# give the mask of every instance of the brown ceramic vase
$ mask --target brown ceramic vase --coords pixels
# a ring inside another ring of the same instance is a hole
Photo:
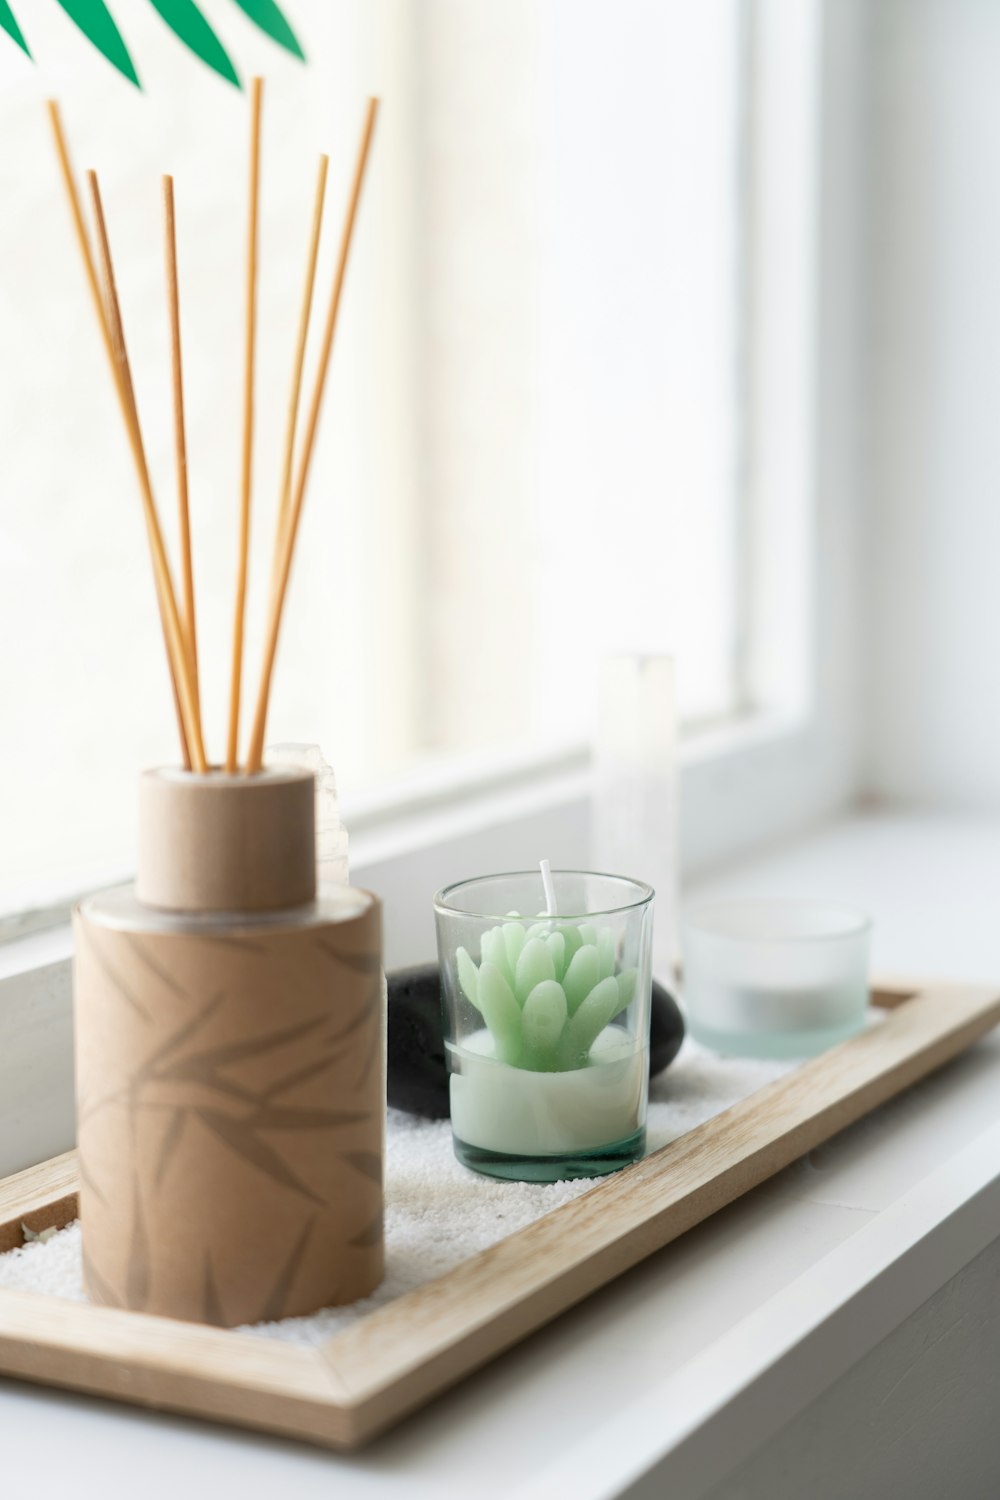
[[[78,1140],[85,1285],[97,1303],[226,1326],[273,1320],[359,1299],[374,1290],[383,1274],[382,1194],[385,1097],[384,1015],[379,902],[368,893],[349,888],[315,898],[314,777],[300,770],[268,770],[253,778],[163,770],[144,774],[140,791],[139,871],[135,886],[86,899],[75,913],[75,1016]]]

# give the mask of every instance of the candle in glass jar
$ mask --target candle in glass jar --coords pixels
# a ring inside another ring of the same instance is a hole
[[[479,967],[464,947],[457,950],[456,963],[461,990],[487,1023],[458,1046],[452,1044],[451,1115],[455,1131],[469,1144],[513,1153],[579,1151],[630,1135],[639,1127],[647,1059],[626,1026],[610,1024],[628,1008],[635,986],[635,969],[617,970],[614,937],[609,927],[559,922],[548,915],[528,926],[513,912],[508,921],[482,933]]]
[[[542,862],[545,910],[533,919],[508,909],[506,918],[489,917],[501,892],[537,909],[537,876],[512,875],[467,882],[440,894],[437,909],[446,1013],[451,1115],[457,1155],[468,1164],[496,1175],[542,1180],[611,1170],[642,1153],[648,1071],[650,890],[617,877],[565,871],[555,877]]]

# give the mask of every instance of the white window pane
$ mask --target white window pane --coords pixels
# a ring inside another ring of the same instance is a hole
[[[598,655],[620,645],[677,651],[684,711],[695,716],[731,707],[737,314],[737,6],[516,0],[408,0],[346,3],[302,8],[305,70],[259,36],[233,5],[205,4],[245,75],[266,71],[254,524],[244,690],[244,745],[256,683],[288,384],[318,149],[331,151],[329,214],[317,299],[322,311],[366,91],[386,96],[346,292],[272,698],[271,738],[320,740],[348,789],[392,777],[430,755],[586,734]],[[78,165],[100,167],[149,456],[170,547],[177,535],[158,177],[176,176],[193,529],[208,750],[219,758],[225,741],[238,501],[246,102],[185,52],[147,5],[126,17],[145,92],[119,81],[55,5],[27,10],[37,70],[0,36],[0,184],[8,210],[0,224],[0,416],[4,482],[0,512],[1,902],[56,873],[68,881],[129,857],[137,770],[178,755],[138,493],[61,194],[42,99],[60,95]]]
[[[437,0],[422,13],[427,73],[421,242],[427,318],[423,349],[424,491],[431,616],[425,663],[426,743],[442,749],[513,739],[583,737],[591,719],[596,660],[620,647],[677,652],[682,710],[690,720],[733,708],[737,418],[740,7],[734,3],[697,7],[633,0],[610,9],[600,0],[470,6]]]
[[[548,225],[543,296],[546,364],[542,462],[543,560],[559,559],[545,579],[541,634],[549,649],[542,701],[552,720],[578,712],[592,690],[593,658],[607,649],[671,650],[678,655],[680,710],[688,719],[722,713],[733,707],[734,592],[731,571],[736,505],[738,309],[736,305],[739,189],[739,6],[732,2],[698,6],[631,0],[615,8],[614,24],[601,0],[559,4],[549,44],[551,143],[544,198]]]

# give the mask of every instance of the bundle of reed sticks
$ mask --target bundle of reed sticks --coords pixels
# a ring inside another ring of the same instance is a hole
[[[328,157],[320,156],[302,302],[295,349],[278,505],[264,652],[248,751],[242,769],[238,753],[251,512],[252,506],[258,229],[262,80],[254,78],[251,92],[240,505],[228,731],[224,771],[230,774],[261,771],[270,691],[279,635],[337,321],[344,279],[378,106],[375,97],[368,102],[334,270],[315,379],[296,456],[301,394],[324,210]],[[94,170],[87,173],[97,253],[95,260],[57,103],[49,100],[48,109],[75,234],[135,466],[143,508],[185,768],[203,773],[209,768],[203,739],[188,491],[173,179],[162,178],[167,302],[170,327],[182,594],[178,601],[146,458],[99,182]]]

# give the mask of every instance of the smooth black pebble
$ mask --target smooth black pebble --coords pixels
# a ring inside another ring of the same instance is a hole
[[[388,975],[387,1095],[390,1106],[427,1118],[447,1118],[449,1114],[449,1087],[444,1045],[439,965],[429,964],[395,971]],[[684,1021],[674,998],[654,980],[652,987],[650,1040],[650,1077],[662,1072],[675,1059],[684,1037]]]

